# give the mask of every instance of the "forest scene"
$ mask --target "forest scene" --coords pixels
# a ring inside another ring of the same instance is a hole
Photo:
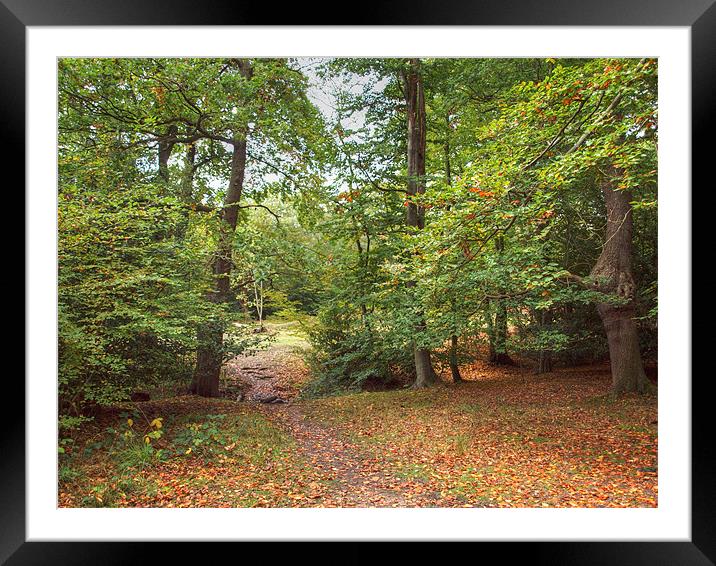
[[[58,506],[63,507],[627,507],[658,507],[657,428],[657,231],[658,65],[656,59],[462,58],[62,58],[58,60]]]

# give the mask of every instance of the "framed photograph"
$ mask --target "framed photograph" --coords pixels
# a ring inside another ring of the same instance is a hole
[[[481,547],[542,564],[714,564],[716,556],[708,394],[691,369],[691,213],[693,174],[706,171],[715,50],[716,10],[710,0],[605,3],[445,2],[432,6],[400,1],[381,8],[362,6],[351,25],[336,25],[331,13],[297,6],[266,16],[253,5],[177,2],[127,3],[0,0],[6,164],[24,164],[26,236],[26,380],[7,380],[9,404],[25,408],[6,420],[2,454],[0,557],[9,564],[84,564],[204,558],[227,545],[176,545],[180,542],[341,542],[353,562],[406,550],[377,542],[492,542]],[[273,558],[292,559],[296,545],[265,546]]]

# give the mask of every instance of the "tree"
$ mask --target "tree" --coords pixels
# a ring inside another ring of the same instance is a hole
[[[425,224],[425,209],[410,198],[425,194],[426,115],[424,90],[419,59],[410,59],[407,67],[401,74],[405,96],[407,125],[407,202],[406,223],[410,228],[423,229]],[[431,362],[430,349],[414,340],[413,347],[416,377],[413,387],[422,388],[433,384],[437,378]],[[425,331],[426,325],[422,312],[418,311],[416,330],[418,337]],[[415,286],[414,282],[410,281],[408,286]]]
[[[233,237],[236,229],[246,169],[248,125],[241,124],[232,131],[232,136],[227,139],[232,149],[230,175],[220,215],[218,244],[213,261],[214,286],[207,296],[210,301],[220,303],[227,303],[231,300],[230,287],[230,277],[232,266]],[[210,320],[199,331],[198,340],[200,345],[197,351],[197,359],[192,388],[199,395],[207,397],[218,397],[220,372],[223,361],[223,345],[224,325],[218,320]],[[231,64],[236,66],[241,77],[247,82],[251,80],[253,73],[251,63],[247,60],[232,60]]]
[[[223,360],[249,346],[253,342],[229,324],[234,295],[230,285],[234,234],[241,215],[245,178],[252,178],[251,192],[257,195],[303,188],[306,192],[323,182],[316,173],[321,154],[322,125],[317,111],[306,97],[307,80],[285,60],[193,59],[73,59],[60,62],[60,105],[61,143],[67,147],[68,163],[85,158],[80,152],[91,153],[93,147],[110,155],[108,167],[117,166],[115,183],[151,183],[156,192],[145,192],[140,205],[168,214],[164,224],[160,214],[152,241],[174,249],[191,250],[195,255],[190,263],[194,277],[188,281],[201,317],[188,317],[185,322],[195,329],[196,363],[193,382],[197,392],[211,396],[218,394],[219,369]],[[97,180],[86,175],[81,179],[60,179],[64,183],[82,183],[83,190],[98,191]],[[207,256],[212,270],[200,275]],[[183,152],[184,162],[178,166],[175,157]],[[229,180],[222,188],[221,178]]]
[[[491,127],[500,140],[487,149],[495,153],[499,144],[509,144],[513,158],[512,171],[500,164],[524,189],[518,193],[523,202],[554,202],[558,191],[595,186],[600,191],[606,211],[606,234],[599,255],[587,277],[565,271],[565,280],[578,282],[585,290],[597,292],[589,296],[597,305],[608,339],[614,392],[645,391],[650,388],[643,371],[639,349],[634,303],[636,288],[631,268],[632,244],[632,190],[639,191],[646,199],[641,206],[648,206],[650,190],[655,187],[656,129],[655,69],[651,61],[611,60],[596,60],[582,65],[558,66],[540,83],[524,83],[515,91],[519,95],[528,95]],[[547,208],[548,218],[554,217],[554,211]],[[512,125],[520,123],[522,128],[514,130]],[[531,151],[537,156],[527,157]]]
[[[237,68],[239,81],[223,85],[224,89],[239,86],[239,92],[228,97],[231,109],[236,118],[218,124],[225,133],[209,133],[203,125],[197,125],[207,137],[229,144],[232,148],[230,176],[221,211],[218,241],[213,263],[214,286],[208,296],[210,301],[227,304],[232,300],[230,277],[232,271],[234,242],[247,165],[247,148],[251,135],[256,137],[263,154],[258,150],[250,157],[273,173],[287,179],[296,186],[296,176],[309,171],[313,161],[307,157],[309,140],[320,139],[321,127],[315,108],[307,101],[305,79],[301,74],[287,66],[286,62],[277,60],[255,61],[232,59],[225,64],[221,71],[229,73],[231,68]],[[226,326],[219,321],[209,321],[200,331],[200,343],[193,385],[200,396],[218,396],[220,371],[224,358],[223,337]],[[279,157],[284,151],[290,158],[282,164]],[[276,150],[267,156],[266,149],[272,147]],[[286,172],[286,164],[292,167]]]
[[[644,371],[641,356],[636,321],[635,299],[636,287],[632,271],[633,214],[631,206],[632,197],[628,189],[615,189],[621,176],[619,170],[614,167],[606,169],[605,175],[600,184],[606,206],[607,218],[604,243],[600,254],[588,277],[599,291],[618,300],[598,302],[597,308],[604,325],[608,340],[614,393],[637,391],[643,393],[653,389]]]

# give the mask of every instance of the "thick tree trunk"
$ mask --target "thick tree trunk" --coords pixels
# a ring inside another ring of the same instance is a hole
[[[451,337],[451,342],[449,356],[449,363],[451,371],[453,382],[457,383],[463,381],[460,373],[458,361],[458,336],[453,334]]]
[[[420,64],[418,59],[411,59],[409,63],[410,69],[402,75],[406,102],[407,118],[407,191],[408,197],[425,193],[426,118],[423,85],[420,73]],[[422,388],[434,384],[437,378],[431,362],[431,354],[429,349],[422,348],[415,343],[413,345],[416,374],[416,379],[413,388]],[[424,225],[424,208],[415,204],[409,197],[406,216],[406,225],[422,229]],[[418,313],[420,320],[415,329],[417,335],[425,331],[425,325],[422,313]]]
[[[197,351],[197,361],[194,375],[193,392],[203,397],[217,397],[219,393],[220,372],[223,359],[222,347],[223,343],[223,326],[220,321],[208,321],[198,330],[198,340],[200,345]]]
[[[616,190],[612,187],[619,171],[611,167],[601,185],[607,212],[607,222],[605,240],[601,253],[590,274],[590,279],[597,290],[617,297],[618,305],[608,302],[598,303],[597,309],[602,320],[608,339],[612,376],[612,388],[614,393],[629,392],[646,392],[653,389],[644,371],[639,346],[638,333],[636,324],[634,299],[636,290],[631,265],[633,222],[631,204],[631,194],[625,190]]]
[[[419,61],[415,59],[410,59],[410,71],[404,74],[403,79],[406,100],[407,122],[407,195],[413,196],[425,193],[425,162],[426,140],[426,118],[424,92],[419,66]],[[424,208],[415,204],[412,199],[408,199],[406,225],[422,229],[424,225]]]
[[[639,346],[638,333],[634,317],[634,308],[615,307],[611,305],[599,304],[598,310],[603,322],[607,336],[609,348],[612,377],[612,388],[614,393],[631,392],[645,393],[654,390],[644,371]]]
[[[246,139],[239,139],[234,142],[230,182],[225,198],[221,218],[218,248],[213,263],[214,287],[208,298],[213,302],[224,303],[231,301],[230,286],[230,276],[232,268],[232,259],[233,239],[238,219],[239,205],[242,192],[246,161]],[[197,352],[197,361],[192,388],[197,394],[207,397],[218,397],[221,367],[223,360],[223,342],[224,328],[222,323],[213,319],[198,331],[199,346]]]
[[[428,387],[432,385],[436,382],[437,378],[431,363],[431,354],[429,349],[414,347],[414,357],[416,369],[416,379],[413,385],[416,389]]]
[[[166,134],[159,139],[158,146],[159,177],[163,182],[167,182],[169,178],[168,163],[172,151],[177,142],[175,140],[177,132],[177,127],[173,123],[167,130]]]

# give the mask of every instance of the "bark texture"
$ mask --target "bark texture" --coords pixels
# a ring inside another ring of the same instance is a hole
[[[236,229],[245,173],[247,154],[247,143],[244,131],[233,142],[230,178],[221,212],[218,247],[214,257],[212,268],[214,280],[214,287],[209,294],[208,300],[218,303],[225,303],[231,301],[230,278],[232,267],[232,257],[233,241]],[[220,320],[212,320],[199,330],[197,335],[199,344],[197,352],[197,360],[192,387],[193,392],[206,397],[215,397],[219,395],[220,374],[223,361],[223,350],[224,326]],[[230,61],[237,66],[244,77],[250,78],[252,73],[251,66],[247,60],[235,60]]]
[[[407,121],[407,172],[408,176],[407,189],[407,195],[413,196],[425,193],[425,162],[426,140],[426,117],[424,93],[422,79],[420,75],[419,60],[411,59],[409,63],[411,69],[403,74],[403,82],[406,101]],[[406,225],[420,228],[424,228],[424,208],[417,206],[409,197],[407,210]]]
[[[458,359],[458,335],[452,335],[451,340],[449,356],[449,362],[451,373],[452,378],[454,383],[462,382],[463,380],[460,373]]]
[[[409,69],[403,73],[402,77],[406,103],[407,117],[407,170],[408,178],[407,185],[408,203],[406,215],[406,225],[422,229],[424,225],[424,208],[416,205],[410,197],[421,194],[425,192],[426,117],[423,85],[420,73],[420,63],[418,59],[409,59]],[[416,378],[413,388],[421,388],[429,386],[436,382],[437,377],[431,363],[431,353],[429,349],[420,347],[415,343],[413,347],[416,372]],[[418,335],[425,330],[425,321],[419,313],[420,320],[415,330]]]
[[[163,182],[167,182],[169,178],[168,163],[170,157],[173,149],[176,144],[177,127],[173,124],[168,127],[166,134],[158,140],[159,177]]]
[[[598,304],[597,309],[605,329],[608,342],[611,366],[613,393],[638,392],[643,393],[651,390],[652,386],[644,372],[639,345],[637,326],[635,320],[635,307],[634,300],[636,288],[632,272],[632,245],[633,223],[631,204],[631,195],[627,190],[614,190],[614,181],[619,172],[612,167],[600,184],[606,206],[607,218],[605,241],[600,255],[590,274],[590,279],[597,290],[617,297],[619,303],[603,302]]]
[[[235,233],[246,165],[246,140],[237,140],[234,144],[230,182],[222,207],[218,248],[213,261],[214,287],[208,297],[210,301],[217,303],[229,302],[231,298],[230,289],[230,276],[232,268],[232,257],[233,237]],[[220,372],[223,360],[223,340],[224,328],[220,321],[212,320],[199,330],[198,335],[199,346],[197,352],[197,360],[192,389],[199,395],[207,397],[216,397],[219,393]]]

